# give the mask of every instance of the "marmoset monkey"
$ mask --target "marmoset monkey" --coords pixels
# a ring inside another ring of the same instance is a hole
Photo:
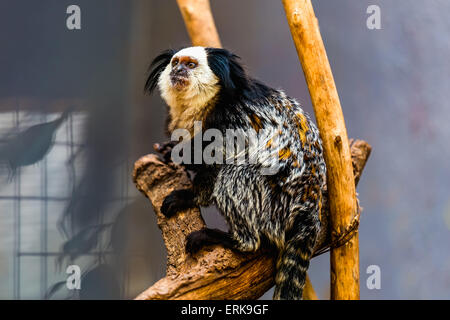
[[[192,255],[204,245],[218,244],[243,252],[252,252],[267,244],[277,249],[277,257],[274,299],[301,299],[307,271],[320,226],[319,219],[326,180],[326,169],[322,151],[322,145],[317,128],[295,100],[289,97],[282,91],[271,88],[248,76],[239,61],[239,57],[225,49],[196,47],[188,47],[179,51],[167,50],[156,57],[151,64],[150,73],[145,88],[151,93],[157,86],[168,107],[168,132],[172,133],[177,129],[186,129],[194,136],[194,122],[201,121],[203,131],[214,128],[225,134],[230,129],[242,129],[243,133],[253,130],[258,133],[269,130],[274,135],[257,148],[259,160],[254,163],[238,163],[190,164],[188,168],[195,172],[192,190],[174,190],[163,202],[161,212],[169,217],[180,211],[196,206],[207,206],[214,204],[229,224],[229,232],[206,228],[189,234],[185,250]],[[261,169],[275,163],[277,169],[274,174],[262,174]]]

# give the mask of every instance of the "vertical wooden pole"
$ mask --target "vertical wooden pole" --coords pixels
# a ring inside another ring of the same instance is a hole
[[[350,152],[344,118],[332,73],[313,8],[310,0],[282,0],[291,32],[304,73],[309,90],[317,122],[324,148],[324,155],[327,167],[327,185],[329,196],[332,240],[342,233],[357,213],[356,193]],[[359,299],[359,257],[358,236],[357,231],[349,242],[338,248],[331,250],[330,258],[331,278],[331,299]]]
[[[192,43],[194,46],[217,47],[217,48],[221,47],[221,43],[214,21],[210,6],[209,0],[177,0],[178,5],[182,14],[186,27]]]

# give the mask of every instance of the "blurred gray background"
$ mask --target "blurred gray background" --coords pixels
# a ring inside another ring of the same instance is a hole
[[[189,39],[175,0],[96,0],[59,1],[1,0],[0,8],[0,299],[72,299],[132,298],[164,275],[165,251],[150,203],[136,190],[131,181],[131,170],[137,158],[152,151],[152,144],[168,139],[164,136],[165,107],[158,96],[145,96],[143,90],[147,68],[152,58],[163,49],[189,45]],[[450,125],[450,58],[450,2],[446,0],[418,1],[314,0],[314,6],[335,78],[350,137],[364,139],[373,145],[373,152],[357,189],[363,210],[360,231],[361,299],[450,299],[450,293]],[[212,9],[223,46],[239,54],[253,76],[296,97],[312,115],[311,103],[280,0],[211,0]],[[310,271],[313,284],[320,298],[329,298],[329,255],[325,254],[313,260]],[[80,265],[83,276],[81,290],[66,290],[67,265]],[[81,30],[67,30],[65,9],[73,3],[81,7]],[[381,7],[381,30],[368,30],[366,9],[371,3]],[[369,290],[366,286],[368,265],[378,265],[381,269],[381,290]],[[225,228],[225,224],[211,208],[203,214],[209,225]],[[271,298],[270,291],[263,298]]]

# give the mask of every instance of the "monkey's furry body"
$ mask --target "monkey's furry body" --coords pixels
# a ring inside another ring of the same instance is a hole
[[[263,244],[273,245],[277,250],[277,257],[274,299],[301,299],[307,270],[320,226],[320,215],[326,172],[318,130],[294,99],[287,97],[282,91],[273,89],[247,76],[235,55],[223,49],[191,47],[177,51],[166,51],[154,59],[146,87],[150,91],[158,87],[169,108],[168,133],[180,128],[189,130],[193,136],[194,121],[202,121],[203,130],[214,128],[224,133],[229,129],[256,130],[270,130],[274,135],[258,150],[261,161],[250,164],[200,164],[187,166],[196,173],[193,182],[193,190],[175,190],[164,201],[161,211],[168,216],[190,207],[216,205],[230,227],[229,234],[218,230],[205,229],[192,233],[188,238],[186,250],[192,254],[205,245],[218,243],[243,252],[255,251]],[[260,169],[275,159],[278,171],[272,175],[263,175]]]

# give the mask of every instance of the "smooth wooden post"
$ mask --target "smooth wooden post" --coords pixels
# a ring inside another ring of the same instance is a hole
[[[310,0],[282,0],[291,32],[303,70],[310,94],[324,148],[324,155],[327,166],[327,183],[329,198],[331,221],[331,234],[334,239],[345,230],[357,213],[356,193],[350,151],[344,118],[332,73],[313,8]],[[331,272],[331,299],[359,299],[359,257],[358,234],[357,231],[346,245],[331,250],[330,258]]]

